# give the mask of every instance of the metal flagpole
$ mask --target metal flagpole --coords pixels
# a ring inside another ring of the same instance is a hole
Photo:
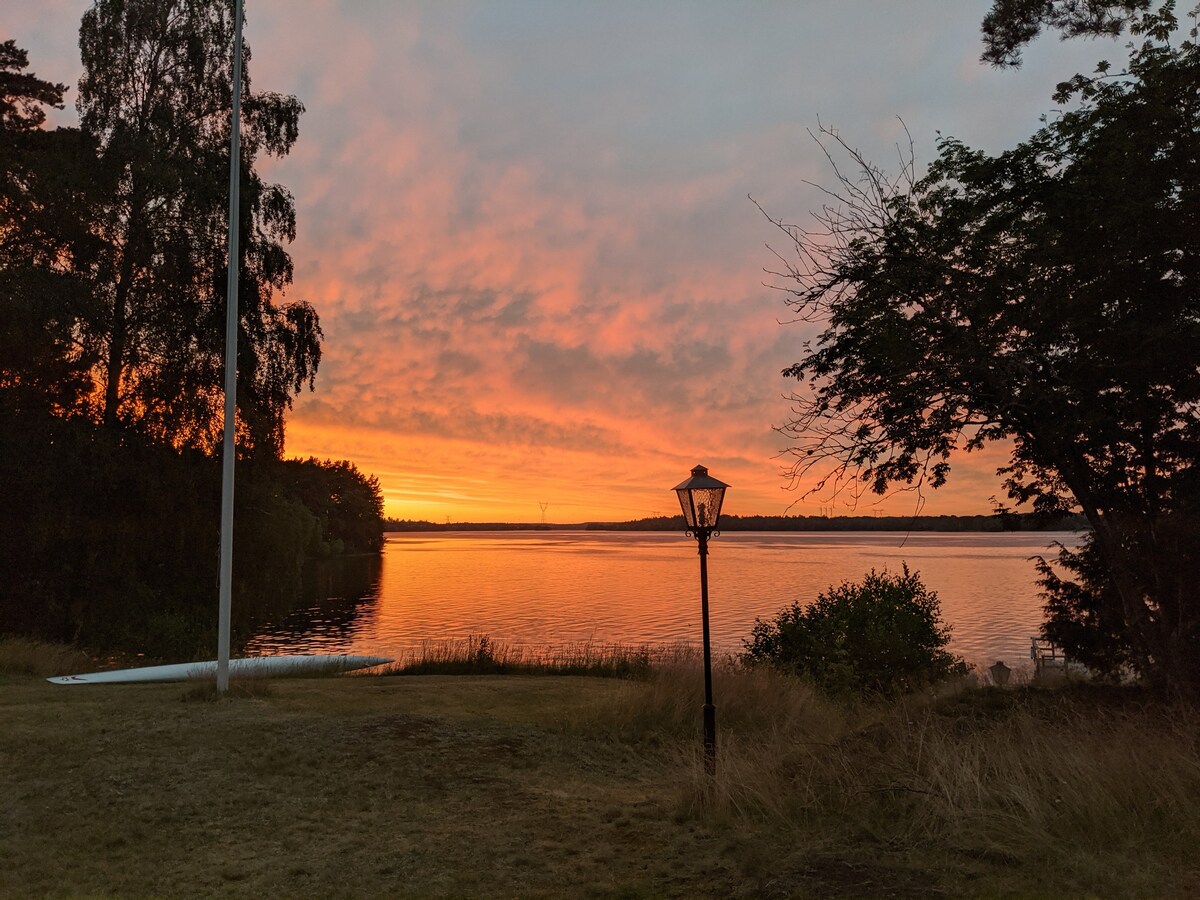
[[[227,281],[227,304],[225,354],[225,407],[223,451],[220,543],[218,654],[216,684],[219,694],[228,691],[229,677],[234,479],[237,365],[238,279],[240,265],[239,244],[240,132],[240,95],[241,89],[243,0],[235,0],[235,36],[232,63],[232,94]]]

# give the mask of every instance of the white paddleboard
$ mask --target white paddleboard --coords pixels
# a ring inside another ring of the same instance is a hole
[[[389,663],[392,659],[369,656],[343,655],[293,655],[231,659],[229,671],[232,678],[275,677],[343,672],[372,667]],[[46,680],[54,684],[86,684],[167,682],[215,679],[217,660],[155,666],[51,677]]]

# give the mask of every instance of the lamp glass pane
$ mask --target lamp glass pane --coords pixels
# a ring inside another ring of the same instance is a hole
[[[686,525],[689,529],[695,527],[695,518],[691,507],[690,498],[690,492],[685,489],[676,489],[677,495]]]
[[[677,491],[686,523],[689,528],[714,528],[718,525],[725,487],[717,488],[702,488],[682,489]]]

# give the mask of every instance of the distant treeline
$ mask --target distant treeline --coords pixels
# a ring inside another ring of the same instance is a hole
[[[0,630],[80,643],[97,650],[140,651],[152,656],[187,657],[215,648],[219,548],[220,460],[195,450],[180,450],[140,437],[136,432],[108,429],[85,420],[6,410],[0,402],[0,534]],[[287,609],[299,596],[305,561],[376,552],[382,547],[382,499],[376,478],[364,476],[349,462],[262,458],[238,461],[235,498],[233,613],[235,630],[244,633],[255,617],[270,609]]]
[[[830,531],[863,532],[867,531],[968,532],[1041,531],[1061,530],[1080,531],[1090,528],[1082,515],[1048,517],[1031,514],[999,514],[970,516],[722,516],[721,524],[722,531],[761,531],[784,532]],[[684,531],[683,516],[658,516],[623,522],[593,522],[547,525],[523,523],[437,523],[421,520],[386,519],[384,523],[385,532],[497,531],[530,530]]]
[[[508,531],[531,530],[578,530],[590,527],[587,523],[544,525],[540,523],[505,523],[501,522],[489,523],[436,523],[425,520],[416,520],[387,518],[383,522],[383,531],[388,532],[439,532],[462,531]]]
[[[1008,531],[1084,530],[1089,527],[1082,516],[1074,515],[1049,518],[1026,514],[1001,514],[969,516],[752,516],[725,515],[721,517],[720,528],[724,531],[771,531],[775,532],[840,531],[1000,532]],[[660,516],[619,523],[591,523],[585,527],[600,530],[632,530],[647,531],[684,530],[683,516]]]

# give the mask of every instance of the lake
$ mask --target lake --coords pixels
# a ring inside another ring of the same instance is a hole
[[[698,560],[695,541],[680,533],[576,531],[390,533],[381,559],[365,561],[350,580],[332,575],[315,588],[312,605],[258,625],[245,650],[251,655],[281,653],[362,653],[397,657],[420,647],[423,641],[455,640],[481,634],[508,645],[538,648],[585,642],[659,645],[699,642],[701,635]],[[1030,640],[1043,618],[1031,556],[1049,553],[1054,540],[1074,547],[1081,536],[1073,532],[973,533],[781,533],[727,532],[709,543],[710,621],[713,644],[720,651],[738,652],[758,616],[765,619],[793,601],[808,602],[830,585],[861,578],[869,569],[898,571],[905,562],[939,595],[944,619],[953,627],[952,650],[984,666],[1001,659],[1014,668],[1028,662]]]

